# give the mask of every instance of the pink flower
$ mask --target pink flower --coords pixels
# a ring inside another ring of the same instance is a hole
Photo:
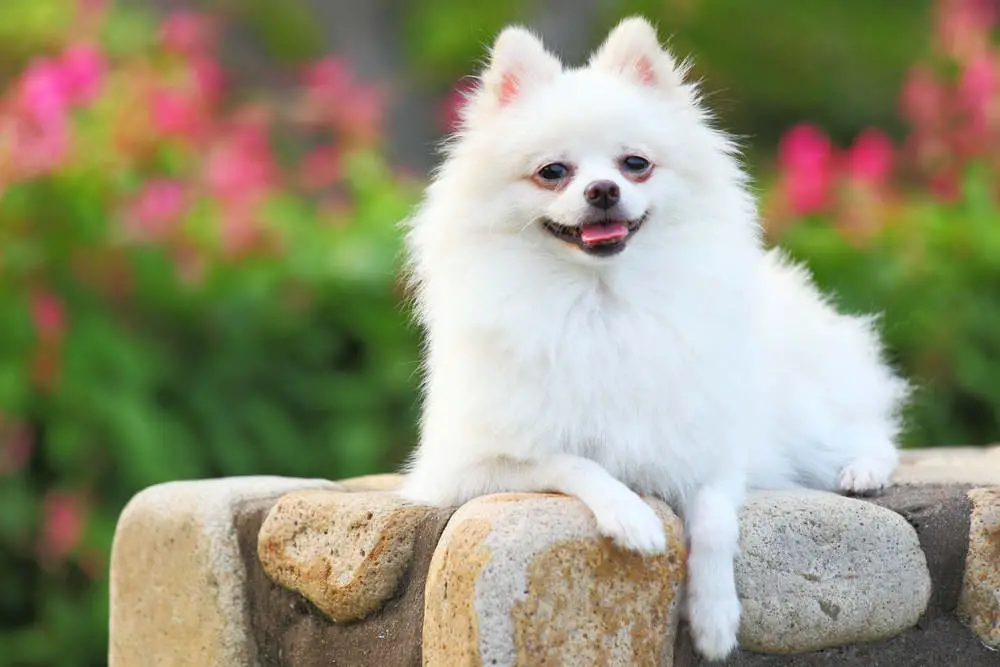
[[[812,125],[800,124],[789,130],[780,140],[778,161],[782,172],[782,184],[788,203],[796,215],[805,215],[821,210],[827,205],[833,180],[833,151],[829,140],[821,130]]]
[[[59,297],[47,289],[42,289],[34,293],[31,298],[31,310],[32,320],[40,337],[47,340],[58,339],[64,332],[66,325],[63,304]]]
[[[340,98],[346,95],[350,90],[353,84],[353,74],[348,64],[340,58],[328,56],[306,67],[303,73],[303,77],[307,90],[310,94],[323,97]]]
[[[960,192],[960,182],[957,174],[953,171],[944,171],[931,176],[929,184],[931,190],[938,198],[948,202],[955,202],[959,198]]]
[[[39,548],[44,557],[61,560],[67,557],[79,543],[83,535],[86,523],[86,509],[84,501],[78,494],[70,492],[49,491],[45,496],[43,502],[42,533]]]
[[[376,87],[360,85],[355,82],[351,68],[341,59],[329,55],[304,69],[303,76],[305,91],[304,106],[298,116],[309,125],[329,126],[346,134],[348,140],[354,143],[367,144],[377,137],[382,118],[382,96]]]
[[[20,111],[34,123],[45,126],[64,123],[70,99],[70,91],[67,85],[67,80],[59,64],[47,59],[41,59],[33,62],[22,74],[18,82],[17,97],[17,105]]]
[[[948,108],[947,101],[947,94],[943,86],[928,68],[921,66],[917,66],[910,69],[901,91],[899,101],[901,114],[915,129],[922,130],[939,126],[943,121],[945,112]]]
[[[978,57],[967,66],[961,76],[958,89],[961,100],[966,108],[976,117],[984,116],[995,102],[998,89],[998,75],[995,57],[989,54]]]
[[[128,226],[144,238],[159,239],[166,235],[184,212],[187,202],[184,187],[180,182],[168,179],[158,179],[147,182],[127,208]]]
[[[447,132],[452,132],[457,129],[461,119],[462,111],[468,100],[468,96],[474,89],[474,84],[469,82],[463,82],[454,87],[442,102],[439,108],[439,122],[442,128]]]
[[[151,113],[155,128],[164,135],[187,139],[197,139],[204,130],[207,122],[202,104],[195,98],[172,90],[162,89],[153,93]]]
[[[79,14],[85,16],[101,16],[107,11],[108,5],[108,0],[77,0],[76,6]]]
[[[64,117],[54,118],[45,122],[39,122],[31,118],[14,116],[2,130],[7,132],[11,140],[13,164],[18,177],[25,178],[52,171],[62,162],[68,152],[70,141],[70,130],[68,120]]]
[[[304,157],[300,170],[300,179],[303,185],[307,188],[319,190],[330,186],[338,181],[341,175],[342,168],[340,154],[334,146],[322,146],[315,149]]]
[[[944,54],[961,62],[965,62],[982,54],[989,48],[991,30],[997,19],[997,10],[995,0],[939,0],[935,25],[936,39],[938,46]]]
[[[258,229],[248,206],[236,205],[228,208],[224,213],[222,222],[221,239],[223,251],[230,256],[243,254],[252,248],[258,238]]]
[[[338,121],[339,129],[346,133],[356,142],[362,144],[370,143],[377,137],[382,118],[382,108],[381,97],[377,89],[373,87],[356,87],[347,98],[340,100],[339,105],[335,110],[335,116]]]
[[[99,93],[103,82],[106,67],[103,57],[98,49],[91,45],[82,43],[69,46],[61,56],[59,64],[61,68],[62,82],[66,96],[71,102],[79,104],[87,104],[93,101]]]
[[[160,30],[160,40],[164,49],[181,55],[192,56],[202,54],[213,47],[215,38],[213,22],[205,15],[196,11],[186,10],[180,10],[170,14],[162,24]]]
[[[884,184],[892,169],[895,150],[893,143],[882,131],[875,129],[869,129],[859,134],[845,156],[845,169],[848,175],[858,181],[874,185]]]
[[[211,103],[219,97],[224,87],[225,77],[221,68],[212,57],[205,55],[197,55],[192,58],[191,65],[191,73],[196,89],[201,96]]]
[[[779,165],[785,170],[812,170],[829,168],[832,156],[832,147],[830,141],[823,131],[815,126],[803,123],[795,126],[786,132],[779,144]]]
[[[256,201],[275,183],[278,173],[265,127],[258,122],[244,122],[231,129],[208,154],[205,177],[212,194],[226,202]]]
[[[12,475],[23,469],[29,462],[35,447],[35,441],[29,428],[23,423],[19,421],[8,421],[0,414],[0,476],[7,475]]]

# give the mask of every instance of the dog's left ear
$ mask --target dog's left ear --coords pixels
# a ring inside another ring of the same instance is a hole
[[[672,56],[661,47],[655,29],[648,21],[640,17],[626,18],[612,30],[603,44],[590,58],[589,65],[592,69],[605,71],[622,75],[642,85],[667,90],[679,89],[683,84],[684,68],[676,65]]]

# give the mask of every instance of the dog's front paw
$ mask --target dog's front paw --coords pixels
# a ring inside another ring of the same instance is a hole
[[[687,616],[694,645],[698,652],[710,660],[723,660],[737,647],[740,618],[740,604],[736,595],[701,595],[696,591],[689,590]]]
[[[609,537],[620,547],[646,555],[663,554],[666,549],[666,537],[662,521],[653,509],[636,494],[629,492],[618,497],[612,502],[607,502],[594,510],[599,532],[603,535]]]

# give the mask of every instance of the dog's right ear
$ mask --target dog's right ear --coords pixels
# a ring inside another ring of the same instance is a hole
[[[533,86],[543,84],[552,79],[562,71],[562,63],[545,48],[540,40],[525,28],[514,26],[504,29],[498,36],[491,51],[491,57],[489,65],[481,78],[481,94],[486,98],[488,105],[499,108],[511,104],[526,90]]]

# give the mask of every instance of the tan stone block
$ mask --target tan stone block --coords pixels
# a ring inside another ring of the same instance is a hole
[[[335,621],[347,621],[361,618],[377,609],[396,592],[410,563],[416,526],[433,512],[432,508],[412,504],[389,492],[346,492],[306,491],[287,495],[280,499],[270,511],[259,532],[258,551],[262,567],[274,581],[285,587],[300,593]]]
[[[974,489],[968,494],[972,504],[968,552],[963,582],[957,612],[985,644],[1000,649],[1000,487]]]
[[[552,494],[500,494],[474,499],[454,513],[432,558],[425,593],[423,664],[429,667],[460,667],[478,665],[588,666],[597,665],[672,665],[686,553],[681,522],[664,503],[649,500],[663,520],[669,542],[666,555],[646,558],[620,549],[598,535],[592,514],[578,499]]]
[[[338,482],[346,491],[396,491],[401,487],[404,479],[404,475],[387,473],[385,474],[375,474],[346,479]]]
[[[947,484],[960,483],[974,485],[1000,485],[1000,446],[987,446],[985,447],[941,447],[906,450],[901,451],[899,465],[894,474],[894,482],[899,483]]]
[[[128,503],[118,520],[112,548],[110,571],[110,622],[109,663],[111,667],[148,667],[152,665],[239,666],[256,664],[255,644],[248,631],[245,592],[245,569],[239,553],[234,517],[240,508],[252,503],[268,503],[293,489],[335,487],[331,482],[271,477],[236,477],[216,480],[165,483],[144,489]]]

